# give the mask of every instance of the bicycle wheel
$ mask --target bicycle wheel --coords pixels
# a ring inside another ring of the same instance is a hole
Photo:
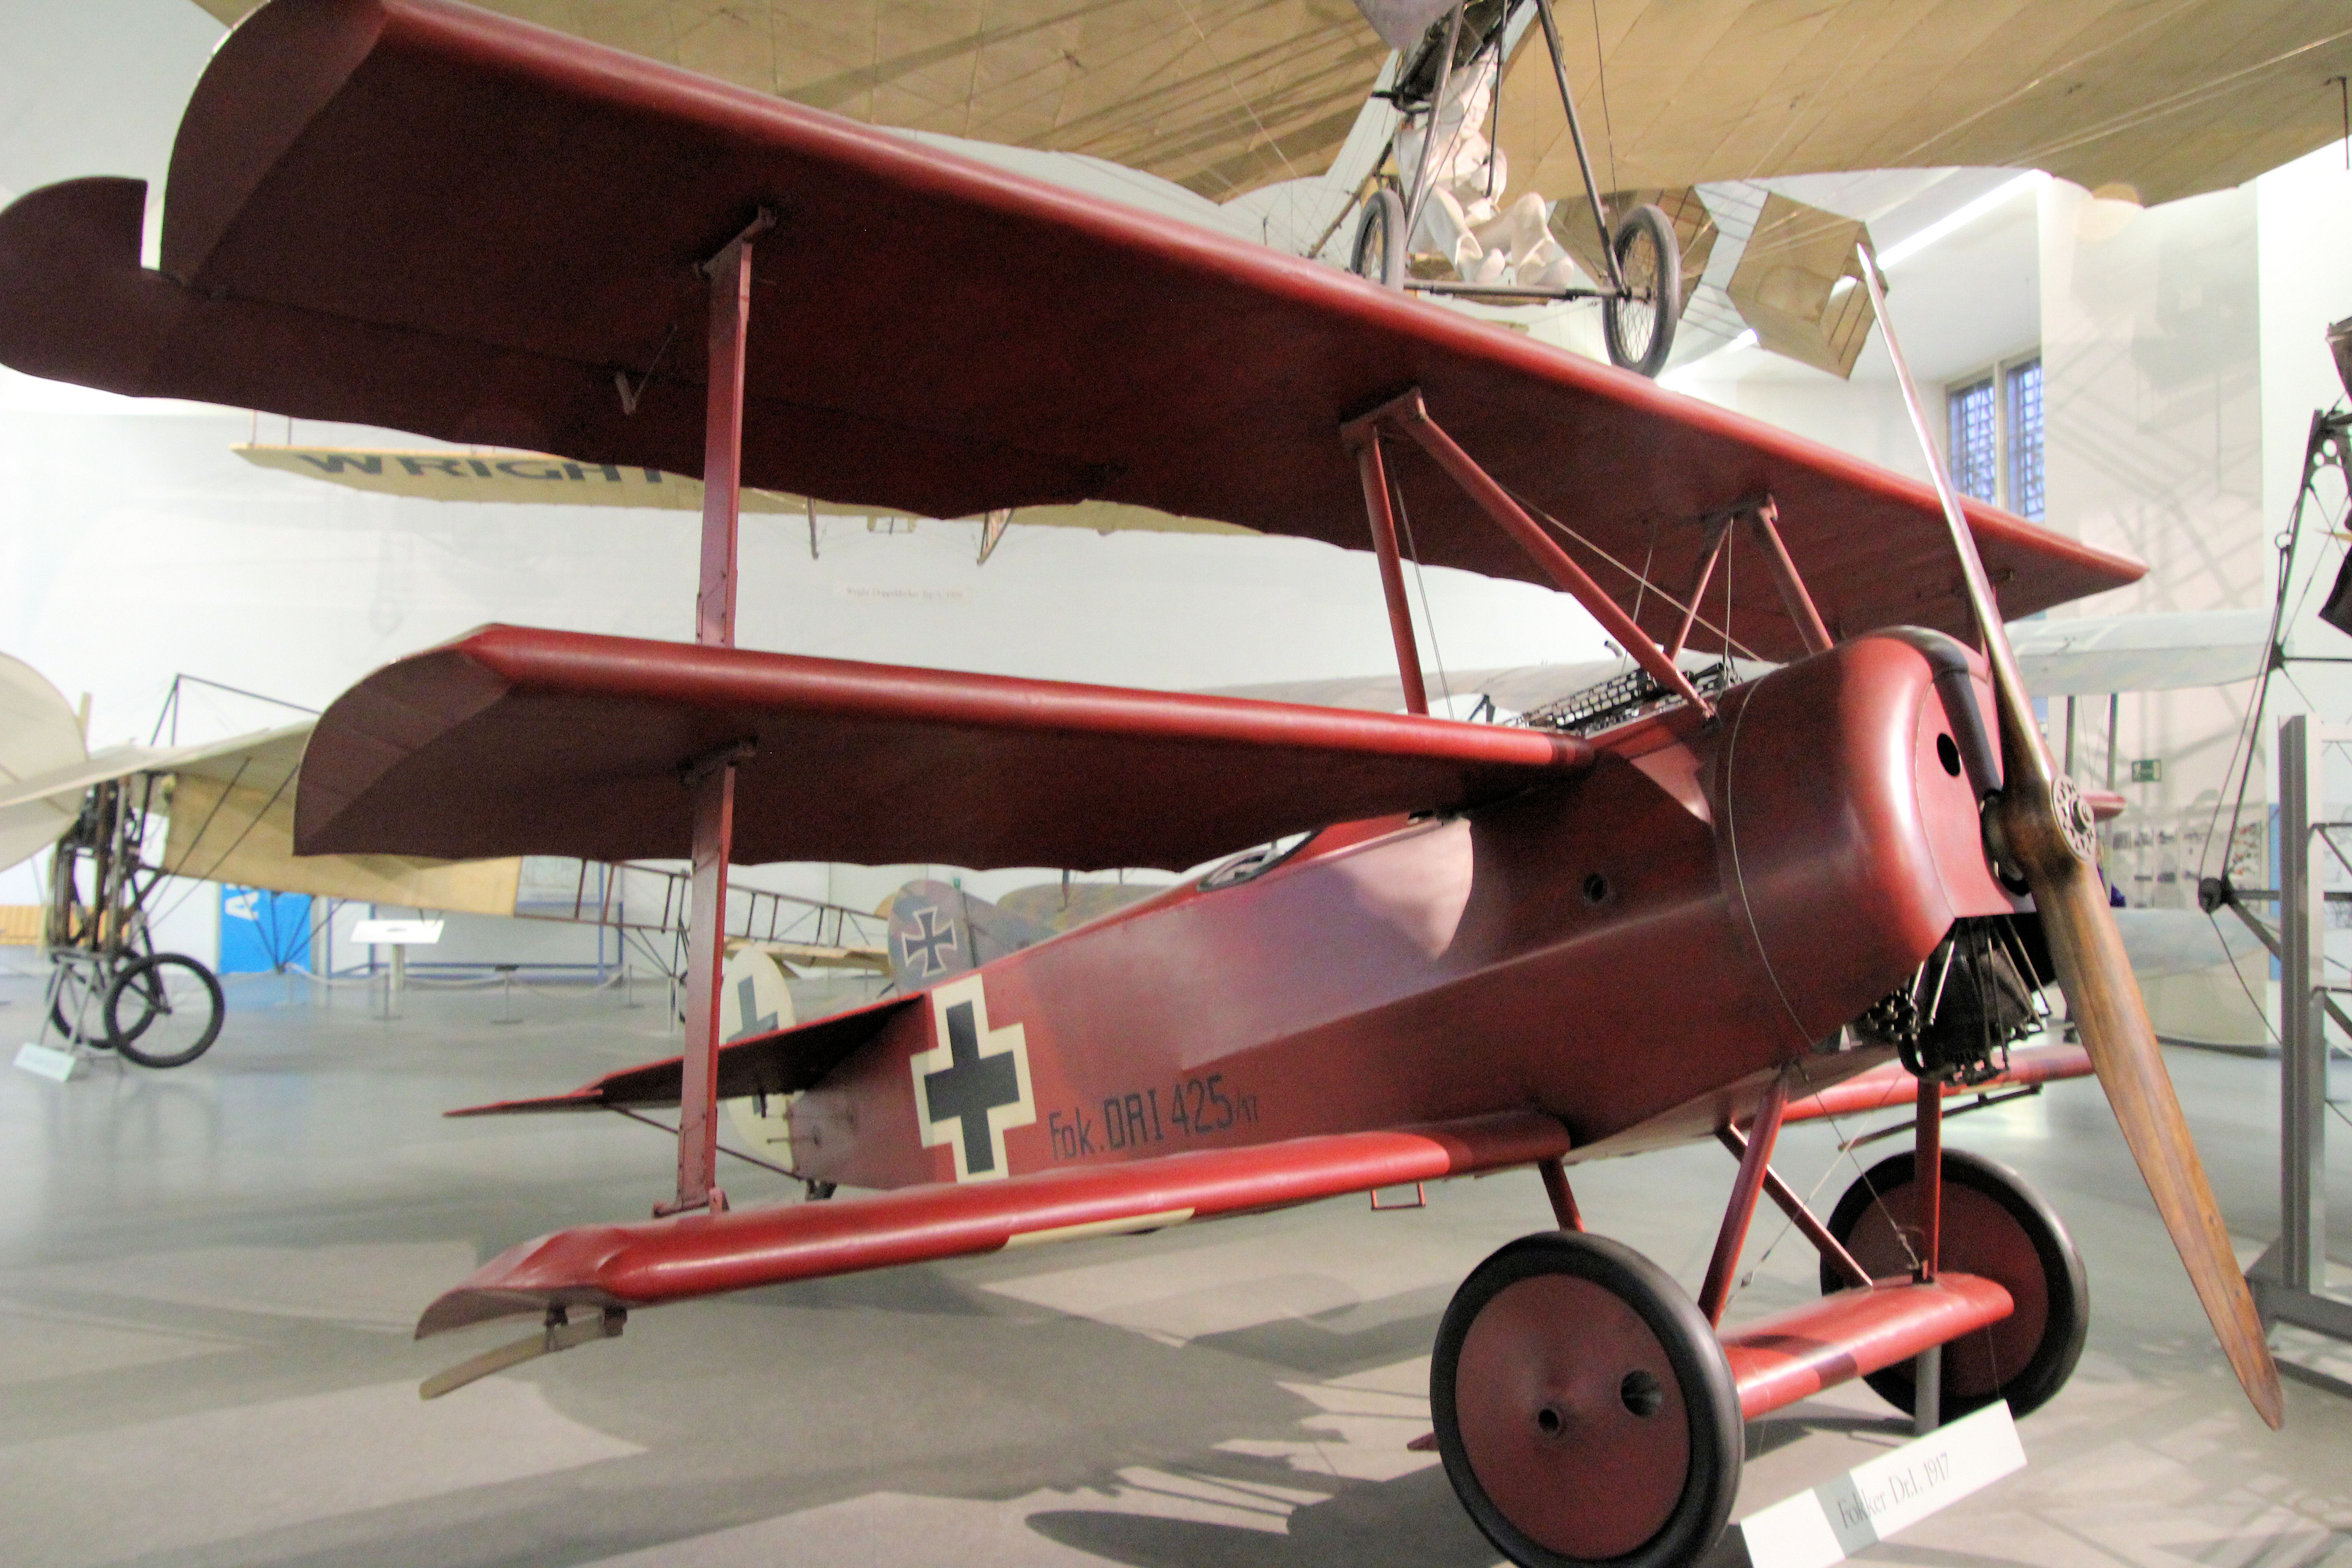
[[[141,959],[122,969],[107,992],[104,1015],[114,1046],[124,1058],[146,1068],[165,1068],[184,1065],[201,1056],[216,1039],[223,1025],[225,1003],[220,984],[209,970],[191,957],[166,953]]]
[[[1661,208],[1648,204],[1635,208],[1619,228],[1612,243],[1626,291],[1604,300],[1604,337],[1612,363],[1654,379],[1664,367],[1670,353],[1681,307],[1680,254],[1673,226]]]
[[[1406,216],[1402,201],[1396,191],[1384,185],[1374,192],[1365,202],[1351,249],[1350,270],[1387,288],[1402,288],[1404,268],[1406,237],[1402,232]]]

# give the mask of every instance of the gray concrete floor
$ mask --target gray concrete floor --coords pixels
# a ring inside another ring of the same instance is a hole
[[[551,1227],[642,1214],[668,1181],[667,1141],[612,1117],[447,1122],[444,1108],[569,1084],[671,1048],[656,1006],[625,1010],[617,994],[522,993],[512,1026],[484,992],[415,994],[401,1022],[375,1022],[350,991],[323,1005],[278,980],[235,981],[227,1034],[201,1063],[169,1074],[108,1066],[65,1087],[0,1070],[0,1568],[138,1564],[630,1564],[630,1568],[877,1563],[1480,1567],[1495,1560],[1413,1437],[1426,1430],[1426,1357],[1436,1320],[1457,1280],[1496,1246],[1549,1223],[1538,1183],[1524,1173],[1433,1188],[1425,1209],[1372,1214],[1360,1199],[1184,1230],[759,1291],[635,1315],[625,1338],[539,1362],[425,1405],[415,1381],[517,1331],[508,1324],[415,1345],[407,1331],[419,1307],[486,1255]],[[2088,1350],[2070,1387],[2020,1427],[2030,1467],[1866,1554],[1907,1563],[2352,1564],[2352,1398],[2291,1381],[2287,1431],[2267,1433],[2235,1391],[2094,1086],[2077,1082],[1953,1124],[1951,1139],[2023,1170],[2064,1215],[2087,1260],[2095,1313]],[[1696,1285],[1732,1167],[1712,1146],[1590,1167],[1576,1177],[1588,1219]],[[2275,1064],[2175,1051],[2171,1064],[2248,1257],[2274,1231]],[[1857,1386],[1752,1427],[1742,1515],[1904,1440],[1904,1424]],[[1757,1223],[1733,1319],[1809,1298],[1812,1259],[1769,1210]],[[1826,1208],[1854,1171],[1822,1125],[1790,1130],[1779,1165]],[[0,981],[0,1041],[30,1036],[37,992]],[[2335,1253],[2352,1259],[2352,1156],[2334,1161]],[[2301,1361],[2352,1377],[2352,1349],[2282,1332],[2278,1343]],[[738,1203],[787,1196],[782,1180],[733,1165]]]

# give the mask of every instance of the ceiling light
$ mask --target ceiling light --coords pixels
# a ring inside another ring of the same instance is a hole
[[[2029,171],[2005,183],[1880,252],[1878,258],[1882,268],[1895,267],[1989,214],[2021,193],[2036,187],[2048,177],[2038,171]]]

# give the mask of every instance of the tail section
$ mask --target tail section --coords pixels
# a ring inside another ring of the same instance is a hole
[[[925,989],[1013,952],[1038,943],[1055,933],[1046,926],[936,879],[908,882],[894,899],[889,908],[888,943],[891,973],[899,989],[909,992]]]

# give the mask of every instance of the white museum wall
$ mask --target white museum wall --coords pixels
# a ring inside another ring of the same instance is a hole
[[[2059,610],[2059,616],[2260,607],[2270,601],[2271,563],[2261,483],[2262,418],[2254,193],[2245,186],[2144,210],[2128,203],[2095,200],[2077,186],[2053,181],[2042,189],[2045,479],[2051,522],[2093,544],[2137,556],[2150,566],[2141,583]],[[2241,722],[2247,688],[2124,695],[2118,717],[2116,785],[2137,813],[2165,818],[2218,797]],[[2093,699],[2083,717],[2079,772],[2103,783],[2107,770],[2105,717]],[[2131,784],[2125,762],[2162,758],[2162,782]],[[2180,904],[2193,892],[2193,879],[2158,889],[2156,902]]]

